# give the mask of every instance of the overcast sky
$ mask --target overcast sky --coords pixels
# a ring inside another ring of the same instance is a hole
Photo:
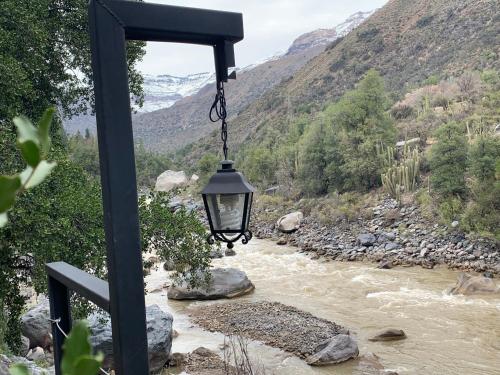
[[[349,16],[358,11],[368,11],[382,6],[387,0],[232,0],[155,0],[147,2],[239,12],[243,13],[244,29],[245,36],[243,40],[235,45],[236,64],[240,67],[248,65],[275,54],[280,51],[285,51],[295,38],[304,33],[320,28],[331,28],[342,22]],[[213,52],[211,47],[168,43],[158,43],[148,42],[144,59],[139,65],[139,69],[145,74],[161,74],[182,75],[201,72],[214,71],[213,62]]]

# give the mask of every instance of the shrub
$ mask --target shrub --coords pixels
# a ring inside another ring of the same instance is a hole
[[[458,197],[448,197],[441,202],[438,209],[440,217],[443,222],[448,223],[459,219],[464,208],[462,200]]]
[[[415,111],[414,110],[411,106],[404,104],[397,104],[391,108],[390,114],[393,119],[400,120],[406,119],[414,116],[415,115]]]

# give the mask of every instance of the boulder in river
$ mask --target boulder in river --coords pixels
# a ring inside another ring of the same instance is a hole
[[[293,212],[281,217],[277,222],[276,226],[280,232],[287,233],[291,233],[297,230],[300,226],[303,219],[303,213],[299,211]]]
[[[146,308],[146,317],[148,346],[149,366],[150,372],[156,372],[163,368],[168,361],[171,349],[172,341],[172,326],[173,318],[171,314],[163,311],[156,305],[151,305]],[[105,356],[103,365],[107,368],[112,367],[113,361],[113,350],[111,324],[109,318],[98,315],[92,315],[89,319],[89,326],[92,334],[91,339],[92,346],[96,352],[102,351]]]
[[[195,288],[190,288],[187,282],[183,281],[178,285],[173,285],[168,288],[168,298],[179,300],[210,300],[226,298],[234,298],[248,293],[254,290],[254,284],[249,280],[245,272],[234,268],[215,268],[210,270],[211,278],[209,285]]]
[[[369,338],[369,341],[393,341],[405,339],[407,337],[404,331],[400,329],[394,329],[390,328],[381,331],[374,335],[373,337]]]
[[[500,286],[495,283],[493,279],[482,276],[474,276],[467,274],[463,273],[458,276],[457,284],[451,289],[451,294],[461,294],[466,295],[479,294],[500,293]]]
[[[358,347],[356,342],[349,334],[340,334],[330,339],[325,341],[316,347],[316,353],[306,358],[306,362],[310,365],[315,366],[320,366],[340,363],[348,360],[357,357],[359,353]]]
[[[156,182],[155,187],[155,191],[160,191],[167,192],[173,189],[178,187],[182,187],[187,185],[189,181],[184,171],[177,171],[167,170],[158,176]]]
[[[27,311],[21,318],[21,327],[22,335],[28,338],[30,343],[30,348],[40,347],[46,349],[50,347],[52,343],[52,328],[49,320],[50,316],[50,308],[48,299],[45,299],[37,305]]]

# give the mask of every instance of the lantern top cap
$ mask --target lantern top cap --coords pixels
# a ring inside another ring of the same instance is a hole
[[[221,162],[221,169],[218,169],[216,173],[211,177],[208,183],[203,190],[201,194],[240,194],[253,193],[255,189],[245,178],[241,173],[236,171],[233,167],[233,162],[229,160],[225,160]]]
[[[233,167],[234,162],[231,160],[224,160],[222,161],[221,162],[221,169],[218,169],[217,173],[218,172],[234,172],[236,171]]]

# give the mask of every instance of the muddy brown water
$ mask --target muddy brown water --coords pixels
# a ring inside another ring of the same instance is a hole
[[[357,339],[361,355],[368,352],[376,353],[387,370],[396,370],[399,374],[474,375],[487,375],[500,374],[500,296],[450,296],[446,292],[456,281],[458,273],[444,268],[428,270],[415,267],[379,270],[372,264],[356,262],[352,263],[331,262],[312,260],[292,247],[277,245],[271,241],[254,239],[247,245],[236,245],[237,256],[214,260],[214,267],[235,267],[245,271],[257,288],[252,294],[237,299],[241,301],[275,301],[294,306],[347,327]],[[176,352],[188,352],[200,346],[218,351],[224,340],[223,335],[205,331],[193,324],[188,317],[190,308],[211,302],[192,302],[168,301],[165,290],[147,294],[147,304],[155,303],[174,315],[174,327],[180,335],[174,340],[172,350]],[[303,361],[280,350],[252,341],[249,348],[253,358],[262,364],[272,373],[278,375],[333,374],[342,375],[353,374],[357,361],[350,361],[339,365],[320,368],[309,367]],[[392,342],[371,342],[367,339],[379,330],[389,327],[403,329],[408,336],[407,340]],[[169,279],[167,274],[161,267],[146,278],[149,291],[162,286]]]

